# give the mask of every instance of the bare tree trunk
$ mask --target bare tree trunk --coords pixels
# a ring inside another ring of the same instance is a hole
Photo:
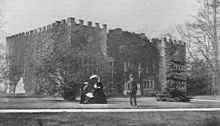
[[[217,32],[217,14],[218,0],[213,0],[213,12],[214,10],[213,20],[214,24],[213,28],[214,32],[213,30],[214,36],[213,35],[214,43],[215,46],[214,47],[215,67],[215,72],[214,70],[215,78],[215,84],[214,88],[215,86],[214,93],[216,94],[220,94],[219,85],[219,80],[220,76],[219,71],[219,56],[218,58],[219,54],[219,48]]]
[[[215,94],[216,91],[215,92],[216,89],[216,81],[215,77],[216,79],[215,75],[216,75],[213,71],[212,76],[212,87],[211,85],[212,89],[212,93],[211,91],[212,95],[216,95],[216,92]]]

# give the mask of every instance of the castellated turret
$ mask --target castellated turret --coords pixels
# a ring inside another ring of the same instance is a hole
[[[163,89],[168,88],[174,84],[174,83],[178,85],[178,88],[184,91],[186,91],[186,84],[185,79],[186,81],[186,76],[184,72],[185,68],[186,58],[186,46],[185,42],[169,39],[168,39],[165,37],[161,39],[160,50],[160,80],[161,88]],[[174,68],[178,70],[176,70],[172,69]]]
[[[80,19],[77,21],[75,18],[71,17],[70,18],[58,21],[35,29],[24,32],[9,36],[6,38],[7,42],[8,52],[9,60],[8,58],[10,72],[13,73],[14,70],[18,71],[16,75],[14,75],[10,78],[10,92],[14,93],[17,82],[23,77],[24,87],[27,94],[34,94],[36,88],[38,84],[37,79],[34,68],[36,66],[42,65],[44,59],[48,57],[52,53],[57,53],[53,51],[55,47],[52,45],[61,44],[66,45],[66,47],[76,47],[83,44],[83,45],[90,44],[99,47],[101,47],[97,49],[106,56],[107,26],[105,23],[101,28],[98,23],[92,23],[90,20],[87,25],[84,24],[84,20]]]

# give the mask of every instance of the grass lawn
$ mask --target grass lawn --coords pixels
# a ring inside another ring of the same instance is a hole
[[[199,99],[210,100],[220,100],[220,96],[218,95],[212,96],[214,95],[208,95],[210,96],[205,95],[201,95],[199,96],[194,96],[195,99]]]
[[[73,102],[65,101],[61,98],[0,98],[0,109],[11,109],[15,108],[20,109],[18,108],[29,109],[52,108],[69,108],[73,109],[90,108],[104,108],[102,109],[109,108],[130,108],[129,105],[129,98],[109,98],[108,100],[108,104],[99,105],[91,104],[86,104],[88,105],[83,104],[79,104],[79,102]],[[190,102],[185,103],[181,102],[157,102],[155,98],[151,97],[140,97],[138,98],[137,99],[139,108],[143,109],[172,108],[220,108],[220,100],[216,100],[210,101],[205,99],[206,98],[200,99],[194,99]]]
[[[220,112],[142,112],[138,113],[53,113],[31,114],[0,114],[0,126],[89,126],[128,126],[183,126],[220,126]]]

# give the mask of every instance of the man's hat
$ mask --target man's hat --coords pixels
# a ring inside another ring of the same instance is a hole
[[[95,78],[99,78],[98,75],[92,75],[90,78],[90,80]]]

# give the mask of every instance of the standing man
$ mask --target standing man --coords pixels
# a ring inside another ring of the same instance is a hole
[[[136,95],[137,89],[137,83],[134,79],[134,75],[132,74],[129,75],[129,80],[127,84],[128,93],[130,96],[130,106],[133,106],[133,102],[132,99],[134,99],[134,106],[137,107]]]

